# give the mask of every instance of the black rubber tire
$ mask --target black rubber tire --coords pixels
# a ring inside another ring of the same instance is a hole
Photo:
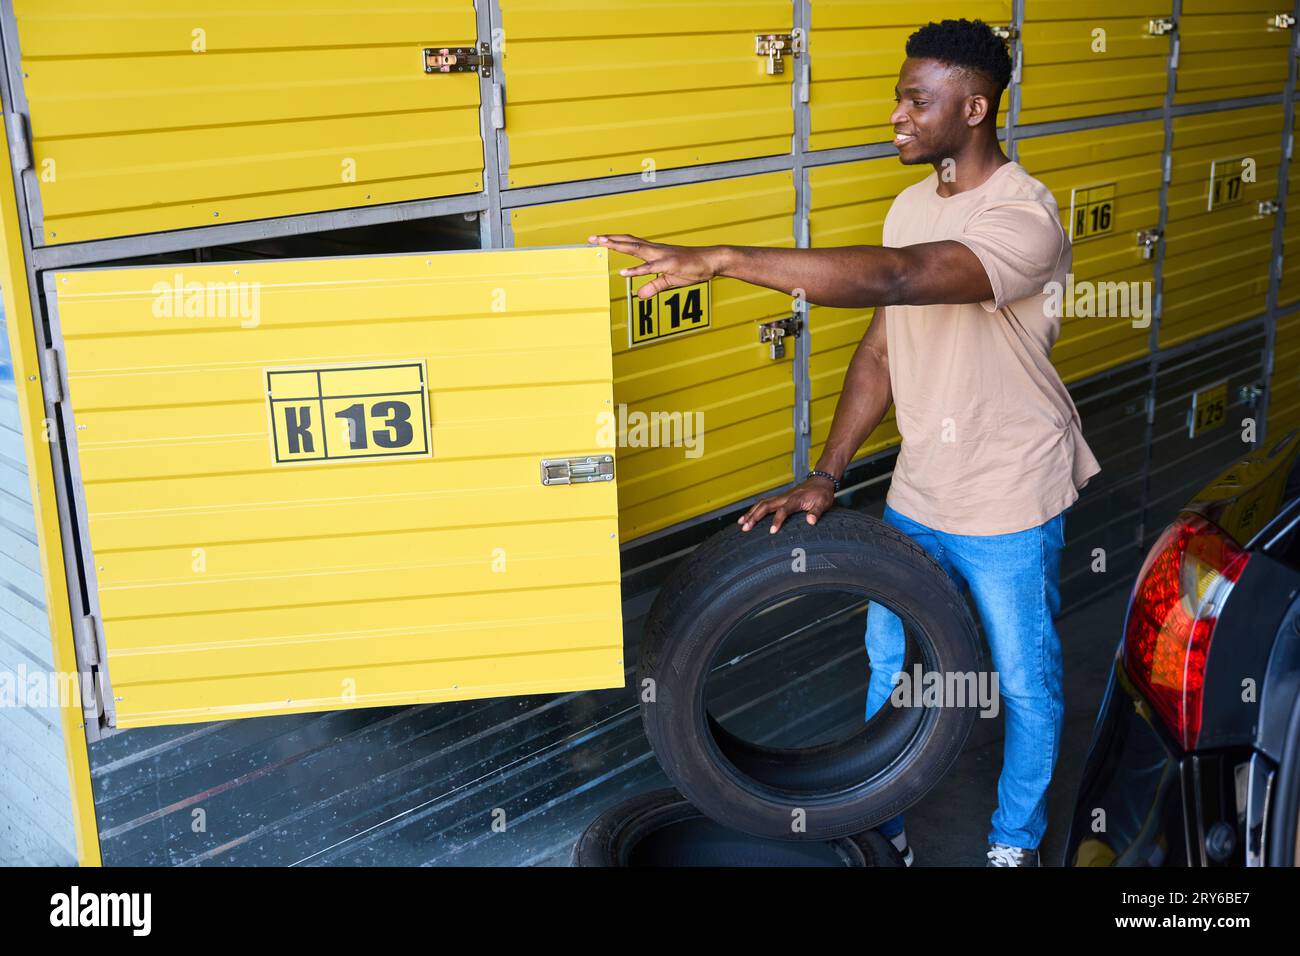
[[[875,831],[853,837],[813,843],[765,840],[727,829],[707,818],[675,789],[669,788],[638,795],[603,812],[584,832],[574,846],[571,862],[576,867],[723,866],[783,866],[904,867],[902,857],[888,840]]]
[[[977,630],[964,600],[944,570],[914,541],[881,521],[848,509],[832,509],[810,526],[802,514],[792,516],[774,536],[766,518],[746,533],[736,523],[710,538],[676,567],[660,590],[648,616],[642,640],[637,688],[654,687],[654,701],[641,694],[644,729],[664,772],[683,795],[710,818],[730,828],[775,840],[823,840],[865,832],[915,804],[943,777],[961,751],[979,709],[977,700],[961,707],[883,708],[850,739],[805,749],[773,749],[736,740],[707,713],[703,689],[715,655],[732,627],[752,612],[801,593],[820,590],[852,591],[886,604],[906,622],[925,671],[978,673],[983,656]],[[792,571],[792,549],[804,549],[805,570]],[[803,830],[792,825],[802,809]],[[914,660],[910,654],[904,669],[910,673]]]

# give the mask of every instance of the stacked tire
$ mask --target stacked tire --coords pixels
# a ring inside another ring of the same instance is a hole
[[[910,645],[904,671],[975,674],[982,664],[981,641],[965,601],[943,569],[912,539],[880,521],[851,510],[833,508],[812,525],[795,515],[774,535],[762,521],[747,533],[734,524],[710,538],[677,566],[661,588],[646,620],[637,683],[645,732],[663,770],[678,792],[670,799],[664,792],[629,801],[603,815],[581,839],[574,860],[584,865],[623,865],[584,860],[650,860],[662,848],[665,859],[690,859],[681,841],[692,832],[701,843],[700,853],[711,858],[733,851],[746,859],[797,860],[802,852],[871,861],[843,865],[889,865],[874,827],[911,807],[942,779],[959,754],[973,726],[979,705],[975,700],[924,707],[884,707],[849,737],[807,748],[773,748],[738,738],[709,713],[704,687],[729,633],[758,612],[819,591],[845,592],[887,606],[902,620]],[[806,844],[778,852],[772,843]],[[792,570],[791,554],[802,554],[799,570]],[[729,843],[721,834],[729,831],[738,836]],[[637,850],[656,831],[660,836]]]

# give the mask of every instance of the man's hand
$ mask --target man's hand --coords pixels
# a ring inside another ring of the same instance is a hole
[[[588,241],[643,260],[643,265],[620,269],[619,274],[625,276],[635,276],[658,273],[658,277],[640,287],[637,292],[638,298],[645,299],[667,289],[699,283],[721,274],[722,264],[722,246],[681,246],[656,243],[625,234],[590,235]]]
[[[834,504],[834,486],[828,479],[815,476],[809,478],[786,493],[762,499],[738,519],[743,531],[749,531],[756,521],[768,513],[775,513],[769,533],[776,533],[786,518],[798,512],[806,512],[808,524],[815,524],[817,519]]]

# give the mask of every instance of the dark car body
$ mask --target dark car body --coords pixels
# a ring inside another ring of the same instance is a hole
[[[1297,817],[1300,807],[1300,533],[1300,430],[1267,442],[1221,474],[1184,507],[1179,522],[1209,521],[1248,556],[1212,620],[1199,691],[1199,733],[1191,732],[1193,744],[1153,704],[1153,695],[1135,672],[1131,623],[1143,581],[1141,572],[1130,598],[1128,617],[1095,728],[1070,827],[1065,865],[1200,866],[1296,865]]]

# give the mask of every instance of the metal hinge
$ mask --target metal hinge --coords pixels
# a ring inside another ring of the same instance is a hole
[[[7,113],[5,119],[11,157],[16,170],[20,173],[32,167],[32,156],[29,133],[25,117],[19,113]]]
[[[774,360],[783,358],[785,354],[785,346],[784,339],[788,336],[797,336],[802,329],[802,321],[794,316],[774,321],[760,324],[759,329],[760,334],[759,341],[763,344],[771,343],[770,357]]]
[[[796,58],[801,50],[796,44],[796,34],[783,34],[769,33],[755,35],[755,55],[767,58],[766,71],[768,75],[784,74],[785,70],[785,54]]]
[[[424,73],[458,73],[478,71],[481,76],[488,77],[492,76],[493,57],[488,42],[484,41],[478,44],[477,53],[474,47],[455,47],[423,48]]]
[[[1273,198],[1268,200],[1262,200],[1257,203],[1257,212],[1259,216],[1275,215],[1281,208],[1279,202]]]
[[[43,385],[46,401],[52,404],[56,404],[64,400],[64,394],[61,370],[58,351],[52,348],[48,348],[43,351],[42,359]]]
[[[613,480],[614,476],[613,456],[609,455],[597,455],[541,460],[541,477],[543,485],[571,484]]]
[[[1269,28],[1275,30],[1288,30],[1293,28],[1296,23],[1296,17],[1289,13],[1281,12],[1273,15],[1269,20]]]
[[[806,435],[810,434],[810,401],[807,399],[803,399],[800,408],[799,434]]]
[[[991,32],[996,36],[1005,41],[1010,41],[1018,37],[1018,31],[1014,26],[1008,25],[997,25],[990,27]]]
[[[1142,230],[1137,233],[1137,244],[1141,247],[1143,258],[1148,259],[1152,258],[1155,246],[1163,237],[1163,231],[1156,227],[1146,229]]]
[[[1146,30],[1148,35],[1153,36],[1164,36],[1172,33],[1176,28],[1176,21],[1171,17],[1149,19]]]
[[[85,615],[80,620],[76,635],[77,647],[80,658],[80,662],[83,667],[98,666],[101,662],[99,652],[97,625],[94,615]]]

